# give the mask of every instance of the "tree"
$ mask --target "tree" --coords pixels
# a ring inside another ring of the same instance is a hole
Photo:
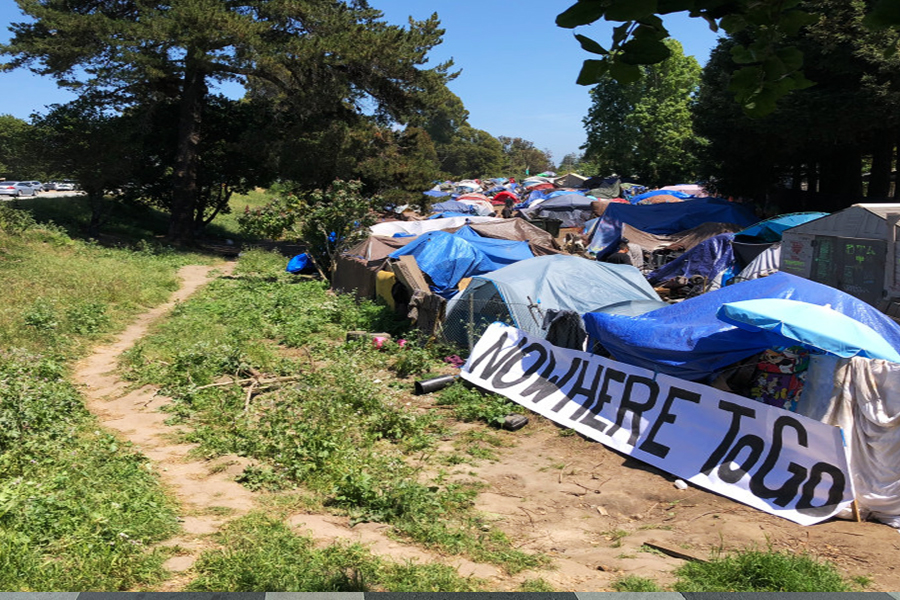
[[[730,59],[733,46],[747,40],[723,40],[714,51],[704,71],[695,119],[697,131],[710,141],[704,160],[704,175],[714,181],[721,193],[761,198],[788,186],[793,196],[781,210],[838,210],[862,197],[862,161],[871,162],[869,197],[885,198],[890,182],[890,168],[900,136],[900,56],[885,57],[880,49],[898,42],[900,34],[892,31],[872,31],[865,27],[866,2],[859,0],[808,0],[801,6],[818,19],[790,40],[806,55],[805,70],[819,82],[816,86],[792,94],[780,102],[777,110],[764,118],[747,119],[729,99],[728,82],[735,67]],[[802,188],[820,194],[813,199],[796,193]]]
[[[120,195],[120,189],[130,181],[135,158],[134,130],[129,119],[103,111],[90,102],[78,100],[67,104],[54,106],[47,114],[35,116],[33,123],[36,133],[33,146],[38,150],[47,169],[77,180],[86,197],[92,212],[87,230],[88,237],[98,238],[101,226],[111,210],[113,201],[106,198],[111,195]]]
[[[446,80],[449,63],[423,70],[428,51],[442,39],[436,15],[424,21],[410,21],[408,29],[390,25],[363,0],[344,2],[337,0],[169,0],[154,2],[137,0],[16,0],[23,12],[35,22],[12,24],[13,39],[0,50],[13,58],[6,68],[29,66],[36,73],[53,76],[63,85],[92,89],[118,107],[162,99],[178,105],[177,130],[171,177],[171,216],[169,236],[175,242],[191,242],[194,234],[202,160],[200,148],[210,83],[226,80],[260,79],[292,98],[306,113],[359,114],[364,106],[373,106],[375,115],[382,120],[397,119],[421,106],[424,96]]]
[[[25,121],[9,115],[0,115],[0,178],[18,178],[24,176],[24,172],[28,165],[26,158],[26,147],[33,128]]]
[[[512,176],[524,176],[526,171],[533,174],[551,170],[553,166],[548,152],[537,149],[532,142],[521,138],[512,138],[501,135],[498,139],[501,144],[504,157],[503,173]]]
[[[705,19],[714,32],[721,28],[729,34],[746,33],[745,42],[733,45],[731,52],[734,62],[742,66],[734,71],[728,87],[748,115],[761,116],[773,112],[776,101],[793,91],[807,88],[813,83],[804,76],[804,55],[790,40],[805,26],[818,20],[806,10],[799,0],[672,0],[645,1],[626,0],[580,0],[559,15],[556,21],[560,27],[572,28],[593,23],[601,19],[623,23],[614,29],[610,49],[583,35],[576,35],[583,49],[602,58],[585,60],[578,82],[583,85],[598,84],[607,73],[621,83],[635,82],[641,75],[640,65],[656,64],[668,58],[669,52],[664,42],[670,36],[660,17],[667,14],[686,13],[692,17]],[[900,11],[896,0],[875,0],[866,3],[865,25],[872,30],[900,29]],[[890,54],[896,51],[897,43],[880,49]]]
[[[437,146],[438,157],[442,170],[457,179],[487,177],[499,175],[503,172],[504,157],[501,143],[488,132],[476,129],[466,124],[460,127],[452,137],[449,143]]]
[[[584,120],[587,136],[585,158],[595,164],[603,171],[638,178],[647,185],[661,185],[693,180],[696,168],[695,152],[699,141],[693,133],[691,118],[691,107],[693,96],[699,85],[701,69],[695,59],[684,55],[680,43],[667,39],[666,44],[671,53],[669,58],[657,65],[645,66],[642,78],[634,83],[622,84],[609,75],[603,77],[600,84],[591,90],[592,104]]]

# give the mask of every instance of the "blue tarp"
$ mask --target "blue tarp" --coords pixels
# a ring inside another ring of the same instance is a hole
[[[735,235],[728,233],[723,233],[707,239],[669,263],[650,273],[647,277],[650,284],[655,286],[663,282],[678,276],[689,277],[699,275],[711,280],[730,266],[734,260],[733,250],[730,242]]]
[[[668,195],[676,198],[683,199],[693,198],[690,194],[675,190],[653,190],[655,191],[650,191],[628,198],[629,202],[632,204],[636,204],[641,201],[658,195]]]
[[[871,328],[828,307],[794,300],[777,298],[765,298],[723,304],[717,313],[718,318],[724,322],[752,332],[768,331],[843,358],[858,356],[879,359],[900,363],[900,354],[888,344],[886,340]]]
[[[725,323],[715,316],[724,303],[763,298],[785,298],[822,305],[830,304],[831,308],[872,328],[894,348],[900,349],[900,326],[873,307],[839,290],[785,273],[780,272],[764,278],[734,284],[637,317],[591,313],[584,316],[585,325],[592,339],[601,343],[617,360],[689,380],[709,381],[728,366],[773,346],[772,334],[750,332]]]
[[[405,255],[412,255],[416,258],[419,268],[431,278],[433,284],[432,290],[441,295],[448,298],[456,293],[458,284],[461,279],[490,272],[505,266],[534,256],[527,242],[496,239],[480,237],[470,226],[464,226],[455,233],[436,231],[425,233],[404,247],[392,252],[388,257],[395,258]]]
[[[780,215],[759,222],[735,234],[738,240],[760,242],[775,242],[781,240],[783,232],[788,229],[828,215],[830,213],[822,212],[799,212]],[[745,240],[745,238],[754,238],[751,240]]]
[[[423,192],[423,194],[428,196],[435,197],[443,197],[449,195],[449,192],[447,192],[439,190],[430,190]]]
[[[754,214],[744,206],[716,198],[704,198],[691,200],[679,203],[667,203],[651,205],[634,205],[619,203],[610,203],[592,231],[588,250],[602,257],[618,246],[621,235],[622,224],[627,224],[643,232],[659,235],[668,235],[691,229],[706,222],[731,223],[741,226],[750,226],[758,221]]]
[[[301,273],[305,271],[310,271],[314,270],[314,266],[308,254],[304,253],[291,258],[286,267],[286,271],[290,273]]]

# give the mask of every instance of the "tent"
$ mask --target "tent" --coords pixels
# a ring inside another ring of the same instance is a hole
[[[528,243],[535,255],[554,254],[558,253],[559,247],[554,237],[546,231],[535,226],[524,219],[517,218],[509,219],[496,219],[490,222],[472,223],[466,225],[483,237],[496,239],[524,241]],[[448,229],[448,231],[456,231],[456,229]]]
[[[663,191],[675,191],[684,193],[694,197],[706,197],[708,194],[703,186],[699,184],[678,184],[676,185],[671,185],[658,188]]]
[[[386,221],[372,225],[369,229],[373,235],[386,236],[392,236],[396,234],[406,234],[419,235],[426,232],[462,226],[469,223],[480,223],[498,221],[502,220],[494,217],[464,216],[430,220],[408,221]]]
[[[543,338],[547,334],[543,329],[544,314],[549,310],[570,310],[582,314],[628,300],[661,300],[637,269],[631,266],[601,263],[578,257],[561,255],[541,256],[519,262],[490,273],[474,277],[466,289],[454,297],[448,305],[443,334],[449,341],[464,345],[474,342],[493,321],[503,321]]]
[[[403,247],[391,253],[389,257],[395,259],[405,255],[411,255],[415,257],[419,267],[431,280],[433,291],[445,297],[453,296],[459,282],[463,278],[490,272],[519,261],[534,257],[527,242],[495,239],[482,237],[470,227],[466,226],[453,233],[442,231],[436,231],[425,233]]]
[[[696,275],[704,277],[708,282],[712,282],[720,274],[732,266],[733,262],[733,255],[731,244],[733,234],[723,233],[712,237],[700,243],[677,258],[648,274],[647,279],[653,285],[658,285],[675,277],[684,277],[689,278]]]
[[[477,210],[476,207],[471,204],[461,202],[453,200],[452,200],[432,204],[431,209],[433,213],[458,213],[471,215],[475,215]]]
[[[553,218],[561,220],[561,227],[579,227],[592,217],[592,206],[593,198],[577,193],[572,192],[546,199],[536,206],[533,204],[527,208],[519,210],[527,219],[541,218]]]
[[[676,199],[677,200],[685,200],[693,197],[689,194],[675,190],[653,190],[632,197],[628,200],[633,204],[637,204],[657,196],[663,196]]]
[[[736,261],[741,268],[745,268],[770,247],[773,243],[781,241],[782,235],[786,230],[828,215],[828,213],[820,212],[799,212],[780,215],[764,220],[736,233],[733,245]]]
[[[588,248],[590,252],[603,256],[617,246],[622,234],[622,225],[627,224],[643,232],[659,235],[671,234],[688,230],[704,223],[732,223],[742,227],[746,227],[758,221],[754,214],[744,206],[715,198],[705,198],[675,204],[631,205],[610,203],[603,215],[594,226]]]
[[[377,273],[384,267],[390,253],[416,239],[414,236],[397,238],[373,235],[359,242],[339,255],[335,261],[335,266],[332,276],[332,286],[335,291],[346,293],[354,293],[358,299],[375,298]]]
[[[725,323],[716,316],[720,307],[726,303],[762,298],[786,298],[829,307],[872,328],[894,348],[900,348],[900,326],[874,308],[850,295],[830,287],[781,272],[764,278],[734,284],[637,317],[629,317],[593,313],[583,316],[588,333],[619,361],[693,381],[710,381],[727,367],[773,346],[773,340],[769,334],[750,332]]]

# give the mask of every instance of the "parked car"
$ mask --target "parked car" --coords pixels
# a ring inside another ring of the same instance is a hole
[[[41,182],[37,181],[32,181],[28,182],[24,182],[29,184],[34,190],[36,194],[39,192],[43,191],[43,187]]]
[[[74,191],[75,187],[74,183],[68,182],[60,182],[56,184],[56,191]]]
[[[57,182],[53,181],[48,182],[44,183],[42,187],[43,191],[51,191],[56,190]]]
[[[15,197],[26,196],[35,196],[36,192],[29,182],[4,181],[0,183],[0,195],[6,195]]]

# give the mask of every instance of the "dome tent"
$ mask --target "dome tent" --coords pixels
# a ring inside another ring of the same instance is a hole
[[[661,300],[637,269],[631,266],[603,263],[567,255],[547,255],[521,261],[486,274],[474,277],[466,289],[455,296],[448,305],[444,328],[446,340],[463,345],[473,342],[494,321],[506,322],[534,335],[544,338],[543,319],[546,310],[572,310],[580,315],[628,300]]]

